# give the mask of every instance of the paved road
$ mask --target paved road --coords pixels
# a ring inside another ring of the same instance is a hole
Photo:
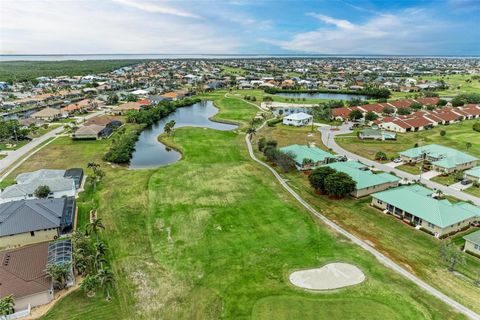
[[[259,160],[254,154],[250,135],[246,135],[246,142],[249,154],[254,161],[267,168],[275,177],[284,188],[301,204],[311,213],[328,226],[349,239],[357,245],[374,255],[379,262],[416,284],[425,291],[439,299],[470,318],[476,320],[480,320],[480,315],[462,305],[431,286],[411,273],[400,266],[364,241],[352,234],[333,222],[316,210],[295,192],[279,174],[271,167],[267,164]]]
[[[63,126],[56,128],[37,138],[32,139],[29,143],[16,150],[10,151],[6,157],[0,160],[0,173],[1,173],[16,162],[21,158],[26,155],[46,141],[60,133],[64,130]],[[95,116],[106,113],[102,110],[86,115],[87,116],[77,118],[76,122],[80,123],[85,120],[89,119]]]
[[[461,191],[426,179],[421,175],[416,175],[408,173],[399,169],[393,168],[390,166],[373,161],[350,152],[340,147],[334,139],[337,134],[353,133],[349,130],[350,124],[345,124],[337,128],[340,130],[332,130],[328,127],[319,127],[324,145],[332,149],[335,153],[346,156],[350,159],[357,160],[367,165],[383,171],[395,173],[399,177],[407,179],[411,181],[418,181],[430,188],[442,191],[444,194],[453,196],[464,201],[471,201],[477,205],[480,205],[480,198],[465,193]]]

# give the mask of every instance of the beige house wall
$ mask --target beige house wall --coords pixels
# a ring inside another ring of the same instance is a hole
[[[468,251],[478,255],[480,255],[480,251],[479,249],[475,249],[475,244],[473,242],[467,241],[465,243],[464,251]]]
[[[53,289],[49,290],[30,295],[19,298],[15,298],[15,309],[16,311],[20,311],[26,309],[27,309],[29,304],[33,307],[49,303],[54,297]]]
[[[58,229],[51,229],[49,230],[45,230],[35,231],[33,236],[29,233],[23,233],[10,236],[5,236],[0,238],[0,248],[12,247],[42,242],[49,241],[53,240],[58,234]]]
[[[372,186],[374,187],[363,188],[365,189],[359,189],[352,192],[351,195],[357,198],[363,197],[377,192],[383,191],[390,188],[397,187],[398,185],[398,181],[394,182],[388,183]]]
[[[425,229],[433,233],[437,233],[439,237],[440,236],[454,232],[460,231],[462,229],[468,226],[476,220],[476,219],[477,218],[473,217],[471,218],[466,220],[450,226],[443,228],[436,226],[433,227],[429,226],[429,222],[422,219],[421,226]],[[382,211],[386,209],[387,209],[387,203],[381,201],[375,198],[372,198],[372,202],[371,204],[375,207],[381,209]]]

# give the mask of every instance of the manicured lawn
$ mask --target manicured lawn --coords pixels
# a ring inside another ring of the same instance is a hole
[[[72,293],[63,299],[49,312],[42,318],[46,320],[55,319],[69,319],[71,320],[76,319],[80,320],[109,319],[121,318],[120,308],[118,299],[114,299],[108,303],[101,294],[93,298],[87,298],[82,291],[79,290]]]
[[[83,166],[89,161],[99,161],[107,174],[90,201],[80,199],[85,207],[95,206],[107,229],[100,235],[109,245],[109,258],[116,275],[118,289],[114,302],[107,304],[102,298],[88,299],[80,292],[67,297],[50,312],[47,319],[245,319],[253,317],[257,319],[318,318],[316,313],[338,319],[356,319],[377,317],[384,319],[466,319],[441,302],[420,290],[417,286],[385,268],[370,255],[316,221],[277,183],[266,169],[251,161],[247,153],[243,133],[237,131],[227,132],[198,128],[180,128],[171,137],[162,137],[182,151],[183,159],[177,163],[156,169],[137,171],[110,167],[100,160],[108,144],[91,140],[81,144],[61,138],[37,154],[22,167],[29,170],[41,166],[53,168]],[[293,287],[288,283],[288,275],[292,270],[323,265],[332,261],[347,261],[359,266],[366,274],[367,280],[360,285],[323,294],[307,292]],[[247,123],[258,110],[238,100],[216,96],[216,105],[223,111],[217,118]],[[345,211],[348,205],[341,205],[336,210]],[[475,292],[471,292],[470,300],[476,298]],[[91,189],[84,196],[90,198]]]
[[[453,148],[470,154],[480,158],[480,132],[475,131],[471,128],[477,120],[468,120],[462,122],[446,126],[440,125],[433,129],[417,132],[397,134],[397,141],[375,141],[361,140],[351,134],[336,137],[337,143],[342,147],[350,151],[362,156],[373,160],[376,152],[381,151],[385,152],[389,158],[397,156],[399,152],[412,148],[417,144],[421,146],[434,143]],[[442,137],[439,132],[445,129],[446,135]],[[469,142],[473,145],[467,149],[467,142]]]
[[[472,186],[462,191],[468,193],[477,197],[480,197],[480,187]]]
[[[313,143],[318,147],[327,151],[329,150],[322,144],[321,139],[320,132],[316,130],[318,128],[314,126],[314,131],[312,131],[310,126],[306,127],[296,127],[286,126],[278,123],[275,127],[269,127],[267,126],[263,128],[259,136],[254,138],[254,143],[256,144],[260,136],[264,137],[268,140],[275,140],[278,142],[278,146],[281,147],[287,146],[293,144],[307,145]]]
[[[430,180],[447,186],[455,183],[459,181],[455,180],[455,175],[453,174],[449,174],[451,175],[440,175],[435,177],[431,179]]]
[[[397,167],[396,168],[415,175],[419,175],[421,173],[420,164],[414,165],[404,164]]]

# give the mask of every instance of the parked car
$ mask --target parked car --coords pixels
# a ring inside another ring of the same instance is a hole
[[[395,163],[401,163],[402,161],[402,159],[400,158],[396,158],[392,161]]]
[[[336,159],[338,162],[345,162],[349,159],[347,157],[343,155],[344,156],[337,156]]]
[[[468,179],[463,179],[461,182],[462,185],[467,185],[471,183],[472,182]]]

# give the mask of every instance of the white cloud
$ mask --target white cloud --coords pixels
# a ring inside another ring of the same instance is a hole
[[[234,36],[229,36],[223,33],[215,26],[202,19],[186,19],[181,16],[158,13],[150,13],[125,6],[109,1],[66,1],[50,0],[28,1],[13,1],[0,0],[0,53],[16,53],[31,54],[54,53],[58,54],[89,53],[223,53],[238,52],[240,41]]]
[[[307,14],[315,18],[327,25],[314,30],[295,34],[288,40],[264,40],[269,43],[274,44],[285,50],[309,53],[334,54],[350,54],[361,53],[384,54],[434,54],[442,51],[442,33],[446,26],[430,18],[428,14],[422,10],[413,8],[401,11],[395,14],[380,14],[372,17],[364,23],[354,23],[348,20],[338,19],[326,15],[315,13]],[[454,27],[450,24],[450,28]]]
[[[114,2],[141,10],[152,13],[157,13],[173,15],[181,17],[200,18],[199,16],[189,12],[179,9],[159,4],[158,2],[145,1],[133,0],[113,0]]]

